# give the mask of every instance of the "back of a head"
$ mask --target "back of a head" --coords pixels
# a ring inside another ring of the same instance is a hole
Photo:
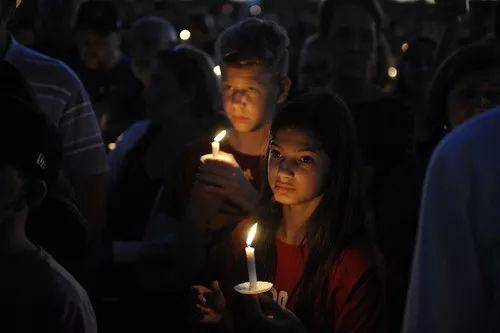
[[[478,72],[487,72],[496,69],[500,70],[500,39],[494,38],[475,43],[460,49],[450,56],[438,67],[428,91],[428,118],[432,141],[436,144],[446,133],[451,126],[448,117],[448,99],[449,95],[457,84],[463,79]]]
[[[14,167],[26,177],[51,182],[56,180],[59,173],[62,156],[61,152],[60,139],[55,129],[46,116],[39,110],[33,93],[28,83],[15,68],[2,60],[0,64],[0,101],[4,112],[9,114],[5,121],[0,122],[0,164],[6,164]]]
[[[159,65],[167,67],[181,87],[186,91],[190,91],[193,87],[195,95],[192,99],[192,110],[194,115],[200,117],[211,116],[215,116],[220,106],[220,98],[218,78],[213,71],[214,64],[209,55],[199,49],[186,45],[180,45],[172,50],[160,52],[158,57]]]
[[[348,5],[353,6],[357,6],[367,11],[373,18],[376,24],[377,33],[381,32],[384,21],[384,13],[381,5],[378,0],[326,0],[321,4],[320,13],[320,19],[319,32],[321,36],[325,37],[329,35],[330,29],[335,12],[339,7]]]
[[[162,18],[153,16],[146,16],[148,17],[143,17],[134,22],[130,31],[132,42],[144,46],[158,50],[163,50],[171,48],[171,46],[175,45],[178,41],[176,29],[170,22]]]
[[[254,18],[249,18],[232,26],[227,29],[219,36],[216,47],[216,53],[218,61],[224,66],[233,66],[255,65],[255,64],[262,65],[279,75],[287,75],[289,63],[289,53],[288,49],[290,42],[289,38],[285,29],[273,21]]]

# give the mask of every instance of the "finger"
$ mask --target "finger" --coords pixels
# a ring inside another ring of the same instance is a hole
[[[197,298],[197,300],[199,303],[200,304],[206,304],[207,300],[202,294],[199,294]]]
[[[262,294],[259,297],[260,304],[265,308],[272,312],[277,318],[282,317],[287,315],[286,311],[288,311],[270,297],[268,295]]]
[[[222,291],[220,287],[219,282],[220,281],[216,280],[211,283],[211,288],[214,293],[218,295],[222,294]]]
[[[229,176],[238,173],[236,172],[241,172],[241,169],[232,165],[226,163],[214,162],[213,163],[203,164],[199,166],[198,170],[201,172],[223,175]]]
[[[212,291],[206,287],[201,285],[196,285],[191,287],[192,292],[193,292],[197,295],[203,295],[210,294]]]
[[[229,186],[230,184],[226,177],[221,177],[223,176],[217,175],[204,173],[200,173],[196,175],[197,180],[201,183],[202,186],[207,184],[210,185],[214,186],[221,187],[221,188]]]
[[[240,207],[234,204],[230,201],[224,201],[220,207],[219,211],[222,213],[229,215],[240,215],[244,214],[244,213]]]
[[[228,191],[224,188],[216,186],[208,185],[204,185],[204,191],[205,191],[210,194],[214,195],[218,195],[223,197],[227,197]]]
[[[199,313],[204,314],[202,315],[212,314],[213,312],[214,311],[210,308],[197,304],[196,307]]]

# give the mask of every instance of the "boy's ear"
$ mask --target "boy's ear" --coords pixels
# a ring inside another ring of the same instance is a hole
[[[38,205],[42,202],[45,197],[47,193],[47,186],[45,182],[40,180],[35,180],[26,185],[27,186],[26,191],[26,203],[30,208]]]
[[[291,84],[292,84],[290,79],[288,76],[285,76],[281,79],[280,84],[280,90],[278,95],[277,102],[279,104],[281,104],[285,102],[287,98],[291,88]]]

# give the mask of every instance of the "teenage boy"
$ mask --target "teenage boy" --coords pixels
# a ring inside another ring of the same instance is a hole
[[[289,60],[289,41],[286,31],[275,22],[252,18],[235,24],[222,33],[217,42],[216,50],[222,71],[222,94],[225,113],[231,125],[230,133],[221,144],[221,155],[227,161],[223,162],[210,159],[201,164],[200,156],[211,153],[211,138],[190,146],[182,158],[180,168],[181,176],[176,180],[172,197],[164,196],[168,213],[191,224],[204,234],[210,253],[230,233],[241,217],[253,212],[257,204],[258,192],[262,182],[261,167],[270,137],[270,123],[278,105],[285,101],[290,90],[291,82],[287,75]]]

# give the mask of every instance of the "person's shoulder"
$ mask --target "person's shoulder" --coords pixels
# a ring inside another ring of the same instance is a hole
[[[339,284],[339,281],[343,281],[347,283],[354,283],[367,274],[374,274],[380,276],[383,274],[384,268],[384,261],[380,252],[375,245],[367,243],[363,244],[354,244],[344,249],[340,254],[334,265],[331,276],[331,281],[335,284]]]
[[[470,120],[455,129],[443,139],[436,149],[434,154],[434,158],[452,158],[458,155],[463,157],[468,156],[471,158],[478,157],[485,154],[489,154],[493,148],[493,151],[497,149],[500,143],[500,108],[489,111]]]
[[[65,305],[69,303],[79,306],[83,305],[87,306],[91,305],[86,291],[83,288],[70,273],[63,268],[53,257],[42,249],[39,249],[39,256],[44,265],[43,270],[43,274],[47,283],[47,290],[50,291],[52,297],[59,299],[60,304],[64,304]]]
[[[20,44],[16,43],[14,47],[18,50],[16,53],[17,59],[13,60],[19,69],[24,72],[27,72],[26,75],[32,84],[46,84],[59,85],[61,89],[81,90],[83,86],[76,73],[67,65],[63,61],[56,59]]]

